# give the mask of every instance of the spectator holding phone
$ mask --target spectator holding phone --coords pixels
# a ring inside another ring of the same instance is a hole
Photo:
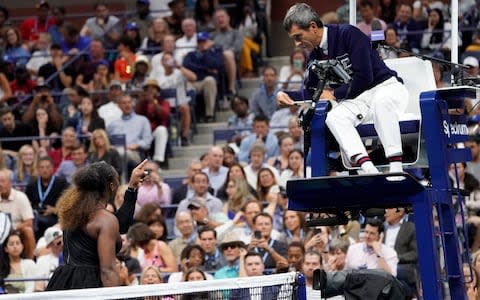
[[[255,230],[247,249],[248,250],[260,253],[266,268],[275,268],[277,264],[283,262],[289,264],[286,260],[287,254],[287,244],[281,241],[273,239],[271,235],[273,228],[273,219],[268,213],[262,212],[257,215],[253,218],[253,222]]]

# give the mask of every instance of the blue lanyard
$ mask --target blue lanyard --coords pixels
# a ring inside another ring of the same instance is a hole
[[[266,250],[264,254],[263,253],[263,257],[262,259],[265,264],[266,259],[269,254]],[[273,248],[272,247],[274,243],[274,241],[275,240],[271,239],[268,246],[269,248]],[[259,252],[257,246],[256,248],[256,252]]]
[[[41,177],[39,176],[37,179],[37,187],[39,198],[40,203],[40,207],[42,207],[44,202],[49,194],[53,186],[55,179],[55,174],[50,180],[48,184],[47,188],[45,192],[42,191]]]

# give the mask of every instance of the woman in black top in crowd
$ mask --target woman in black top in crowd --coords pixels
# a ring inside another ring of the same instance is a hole
[[[119,183],[119,176],[113,167],[104,162],[93,163],[77,171],[73,179],[74,185],[62,195],[57,206],[60,223],[63,229],[64,245],[64,258],[65,264],[56,269],[47,286],[47,290],[57,290],[87,288],[117,286],[121,284],[121,280],[119,276],[120,271],[116,261],[116,254],[121,248],[120,233],[126,231],[133,221],[133,215],[138,187],[144,175],[145,160],[133,170],[122,207],[114,215],[106,210],[106,206],[115,196]]]

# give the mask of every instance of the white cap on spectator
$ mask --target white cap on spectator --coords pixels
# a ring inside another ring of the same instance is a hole
[[[466,65],[479,68],[479,63],[477,58],[473,56],[469,56],[464,59],[463,64]]]
[[[116,80],[113,80],[111,81],[110,82],[108,88],[111,89],[113,87],[120,87],[123,91],[122,84],[120,81]]]
[[[58,227],[53,226],[46,229],[44,235],[47,247],[51,243],[58,237],[64,236],[62,230]]]

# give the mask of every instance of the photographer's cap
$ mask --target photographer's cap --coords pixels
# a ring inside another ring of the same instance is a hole
[[[44,235],[47,247],[50,243],[51,243],[58,237],[64,236],[62,231],[59,227],[51,226],[53,227],[49,227],[45,232]]]
[[[479,67],[479,62],[477,58],[473,56],[468,56],[464,59],[463,64],[465,65],[473,67]]]

